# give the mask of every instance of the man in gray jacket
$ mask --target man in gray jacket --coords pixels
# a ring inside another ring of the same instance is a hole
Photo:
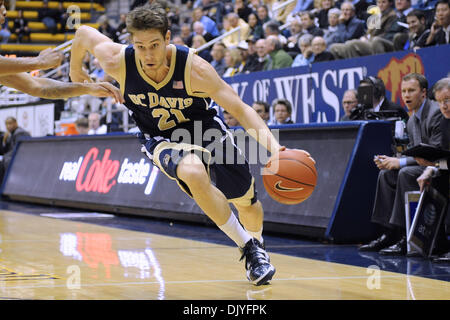
[[[376,155],[374,161],[380,170],[379,174],[372,217],[372,222],[381,225],[385,231],[379,238],[359,248],[360,251],[377,251],[384,255],[406,255],[405,207],[404,196],[405,192],[419,190],[417,179],[422,173],[425,168],[421,166],[411,157],[391,157],[384,155]],[[436,146],[440,146],[442,133],[440,126],[442,115],[438,106],[427,98],[428,82],[423,75],[412,73],[403,77],[401,85],[402,99],[412,113],[407,123],[407,132],[410,140],[409,147],[424,143]]]

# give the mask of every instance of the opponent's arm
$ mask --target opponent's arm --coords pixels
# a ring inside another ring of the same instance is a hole
[[[4,76],[0,76],[0,83],[8,87],[14,88],[20,91],[30,95],[48,99],[63,99],[87,94],[99,97],[113,97],[118,102],[123,103],[124,101],[119,89],[107,82],[97,83],[68,83],[50,79],[33,77],[27,73],[21,73],[19,74]]]
[[[85,81],[92,82],[87,73],[83,69],[83,62],[86,52],[88,52],[96,57],[104,71],[118,81],[120,78],[120,52],[123,46],[123,45],[114,42],[94,28],[87,26],[81,26],[76,32],[72,43],[70,65],[70,76],[73,82],[83,82]]]
[[[29,72],[35,70],[44,70],[56,67],[60,65],[64,57],[61,52],[50,49],[44,49],[37,57],[17,58],[7,58],[0,55],[0,76],[19,73],[24,72]]]
[[[219,105],[227,111],[240,122],[240,123],[247,131],[254,138],[262,145],[273,154],[283,149],[270,131],[265,123],[253,108],[243,102],[235,91],[220,77],[212,66],[200,57],[194,55],[193,59],[191,74],[191,86],[193,91],[205,92]]]

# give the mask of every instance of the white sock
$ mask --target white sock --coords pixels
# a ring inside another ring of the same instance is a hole
[[[223,232],[241,248],[243,248],[248,241],[252,238],[244,229],[236,218],[234,214],[231,212],[230,218],[228,220],[224,225],[218,226]]]
[[[262,227],[260,230],[256,232],[252,231],[246,230],[252,237],[256,239],[260,242],[262,243],[263,239],[262,234]]]

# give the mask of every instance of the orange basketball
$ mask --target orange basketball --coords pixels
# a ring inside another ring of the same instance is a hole
[[[285,204],[297,204],[302,202],[310,196],[314,190],[317,180],[317,172],[315,166],[314,160],[301,150],[290,149],[282,151],[271,157],[263,170],[263,182],[266,190],[271,197],[278,202]]]

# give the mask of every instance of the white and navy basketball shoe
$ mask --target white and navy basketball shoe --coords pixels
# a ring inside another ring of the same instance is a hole
[[[244,248],[240,248],[242,255],[240,259],[241,261],[245,256],[245,265],[247,272],[247,277],[250,282],[257,286],[267,284],[272,278],[275,273],[275,269],[270,263],[266,252],[260,242],[253,238],[245,244]]]

